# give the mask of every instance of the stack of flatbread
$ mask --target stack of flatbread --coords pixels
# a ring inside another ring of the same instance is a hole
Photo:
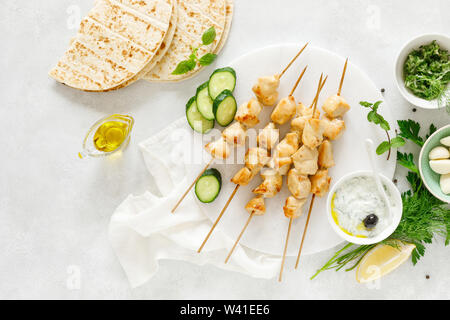
[[[140,79],[156,82],[172,82],[179,81],[192,77],[202,68],[199,64],[190,72],[180,75],[171,75],[180,61],[189,59],[193,48],[199,47],[198,57],[210,52],[217,54],[223,47],[229,34],[233,13],[233,0],[97,0],[94,7],[82,20],[77,34],[72,40],[69,48],[49,74],[56,80],[68,86],[85,91],[108,91],[125,87]],[[216,31],[216,38],[209,46],[202,46],[202,34],[212,26]]]

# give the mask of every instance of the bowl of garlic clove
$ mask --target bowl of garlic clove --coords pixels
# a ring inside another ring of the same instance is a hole
[[[429,137],[422,148],[419,158],[419,170],[425,186],[435,197],[447,203],[450,203],[450,125],[446,125],[438,130]]]

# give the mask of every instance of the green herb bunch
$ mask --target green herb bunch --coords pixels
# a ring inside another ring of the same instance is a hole
[[[172,73],[174,75],[179,75],[184,74],[194,69],[198,62],[201,66],[205,66],[209,65],[216,59],[217,55],[212,53],[207,53],[198,59],[197,53],[200,47],[195,48],[191,47],[192,52],[187,60],[184,60],[180,62]],[[207,29],[202,36],[202,46],[207,46],[214,42],[216,36],[216,32],[214,27]]]
[[[445,245],[450,244],[450,209],[446,204],[433,196],[423,185],[418,168],[415,163],[413,155],[409,153],[405,153],[397,152],[397,159],[398,163],[409,170],[406,178],[410,185],[410,189],[402,194],[403,210],[402,218],[399,225],[392,235],[381,243],[393,246],[398,246],[398,241],[415,244],[416,248],[412,251],[412,261],[414,266],[424,254],[426,249],[425,245],[431,243],[436,236],[442,236],[445,240]],[[329,270],[333,269],[337,271],[343,268],[347,271],[353,270],[359,263],[366,253],[378,244],[366,245],[356,245],[348,242],[343,248],[336,252],[334,256],[320,269],[310,278],[312,279],[325,270]],[[418,123],[411,120],[399,121],[402,137],[413,142],[419,146],[423,146],[424,139],[419,136],[420,126]],[[426,138],[436,131],[436,127],[431,125]]]
[[[436,41],[432,41],[430,44],[421,46],[417,49],[412,51],[408,56],[403,67],[405,86],[411,90],[415,96],[428,100],[433,100],[442,96],[447,90],[447,86],[450,82],[450,57],[448,51],[440,48]]]

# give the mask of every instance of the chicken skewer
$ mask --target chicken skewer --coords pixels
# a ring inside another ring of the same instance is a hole
[[[331,123],[336,120],[331,116],[341,117],[351,108],[346,101],[341,97],[341,93],[343,84],[345,77],[348,61],[348,57],[345,62],[343,70],[340,81],[339,88],[337,94],[328,98],[324,104],[323,108],[327,115],[325,119]],[[315,198],[317,192],[320,196],[320,192],[317,188],[316,190],[312,190],[313,193],[309,208],[306,222],[304,230],[302,236],[298,254],[296,262],[295,269],[298,268],[304,242],[308,228],[312,210],[314,203]],[[329,166],[333,163],[326,164],[323,158],[319,163],[323,167]],[[317,180],[321,178],[320,176],[318,177],[313,177],[313,183],[318,185]],[[331,149],[331,143],[328,147],[321,147],[328,149],[327,153],[329,153]],[[340,134],[330,135],[331,137],[335,136],[333,140],[338,138]],[[321,175],[327,174],[327,171],[321,170]],[[345,128],[344,120],[337,119],[341,121]],[[329,141],[326,140],[325,144],[328,145]],[[341,125],[341,127],[341,133],[343,130]],[[328,183],[329,186],[329,180]]]
[[[285,261],[292,225],[293,220],[301,216],[303,206],[306,202],[311,186],[307,177],[307,176],[301,174],[302,172],[297,173],[297,169],[291,169],[288,174],[288,187],[292,194],[292,195],[287,198],[285,205],[283,208],[284,214],[289,220],[288,230],[286,236],[278,281],[281,282],[284,268]],[[323,73],[320,78],[315,98],[309,109],[312,109],[311,120],[314,119],[314,114],[316,114],[316,109],[319,96],[326,82],[328,77],[323,80]],[[315,153],[313,149],[309,149],[306,145],[301,146],[292,157],[300,151],[303,155],[307,162],[309,158],[315,158]],[[294,184],[290,181],[294,181]]]
[[[305,50],[309,43],[306,43],[295,56],[282,71],[280,74],[275,75],[271,77],[268,76],[259,78],[256,85],[253,87],[253,91],[261,103],[268,106],[273,105],[278,97],[278,90],[280,79],[301,54]],[[209,168],[216,158],[214,154],[210,152],[212,156],[211,160],[207,164],[177,202],[171,211],[173,214],[206,170]],[[245,121],[241,121],[237,120],[245,125]]]
[[[265,212],[265,207],[264,198],[269,198],[274,197],[277,193],[281,191],[282,185],[282,175],[286,174],[289,168],[291,161],[291,157],[298,148],[299,146],[299,138],[298,134],[294,132],[289,132],[285,137],[277,146],[275,149],[275,153],[270,165],[271,169],[264,173],[262,175],[264,182],[252,191],[258,195],[250,200],[247,204],[245,208],[249,213],[250,215],[244,227],[235,242],[225,261],[227,263],[254,215],[263,215]],[[285,107],[279,109],[280,113],[284,111],[290,113],[288,104],[283,105],[281,100],[277,107],[281,105]],[[294,90],[292,90],[289,98],[292,94]],[[277,111],[275,109],[272,115]],[[299,81],[298,80],[296,84],[297,86]]]
[[[269,124],[264,130],[270,137],[270,142],[261,136],[258,136],[258,142],[264,142],[264,145],[267,149],[261,147],[253,148],[255,155],[249,155],[251,148],[247,154],[244,167],[239,170],[231,180],[236,186],[209,232],[197,252],[200,253],[225,212],[240,187],[248,184],[270,160],[269,156],[269,150],[271,149],[278,138],[278,136],[274,137],[273,130],[276,130],[273,125]],[[291,91],[290,96],[293,94],[304,75],[307,68],[306,66],[300,75]],[[232,253],[234,251],[234,247],[231,252]],[[276,111],[274,110],[272,114]]]

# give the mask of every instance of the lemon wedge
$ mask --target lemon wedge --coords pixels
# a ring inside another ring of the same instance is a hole
[[[398,241],[398,247],[382,244],[377,245],[366,254],[359,264],[356,271],[356,279],[360,284],[378,279],[394,270],[409,258],[415,246],[415,245]]]

